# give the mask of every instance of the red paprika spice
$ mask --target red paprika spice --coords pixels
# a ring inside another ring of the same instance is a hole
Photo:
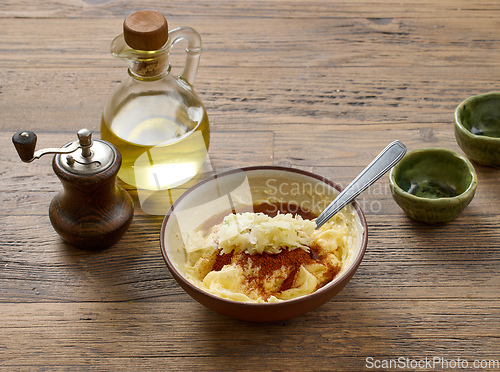
[[[318,284],[318,288],[326,284],[332,280],[338,272],[338,268],[329,266],[321,257],[319,247],[312,246],[308,252],[301,248],[291,249],[284,247],[280,253],[274,254],[266,253],[254,254],[238,253],[218,254],[212,269],[212,271],[220,271],[225,265],[234,264],[239,266],[244,270],[251,266],[255,275],[249,275],[245,278],[247,287],[256,292],[266,301],[272,296],[276,296],[285,291],[294,287],[297,275],[300,271],[301,266],[310,264],[317,262],[326,266],[326,274],[323,275],[322,281]],[[297,212],[296,206],[285,203],[273,204],[264,203],[254,206],[254,211],[265,213],[273,217],[278,211],[281,213],[292,213],[292,206],[295,212]],[[265,284],[270,281],[270,277],[276,276],[281,274],[282,278],[280,287],[266,290]],[[297,213],[306,219],[311,219],[315,217],[311,212],[299,209]],[[283,277],[282,271],[287,275]]]

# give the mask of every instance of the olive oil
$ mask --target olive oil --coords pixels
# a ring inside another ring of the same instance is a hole
[[[436,182],[430,181],[423,181],[419,183],[412,183],[409,188],[408,193],[412,194],[416,196],[421,197],[432,199],[454,197],[458,195],[457,191],[450,187],[442,185]]]
[[[122,165],[117,176],[123,181],[140,189],[157,190],[173,188],[186,182],[196,175],[206,158],[209,145],[209,128],[208,119],[203,106],[187,106],[167,94],[147,94],[139,96],[130,96],[117,110],[110,123],[105,122],[104,115],[101,124],[101,138],[115,145],[122,155]]]
[[[496,118],[496,120],[493,119],[488,121],[483,122],[479,122],[477,126],[472,126],[470,130],[470,132],[476,135],[487,136],[489,137],[500,138],[500,120]]]

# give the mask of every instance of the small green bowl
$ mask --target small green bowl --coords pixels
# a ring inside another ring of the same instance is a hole
[[[477,185],[477,177],[474,167],[466,158],[451,150],[440,148],[430,148],[410,151],[405,156],[390,172],[389,178],[392,195],[396,202],[410,218],[422,222],[433,224],[450,222],[458,216],[473,199]]]
[[[466,155],[472,160],[480,164],[495,167],[500,167],[500,92],[493,92],[470,97],[463,102],[455,109],[455,135],[457,142]]]

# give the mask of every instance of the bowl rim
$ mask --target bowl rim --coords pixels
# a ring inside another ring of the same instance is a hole
[[[473,133],[465,127],[460,119],[459,114],[463,109],[464,106],[470,102],[479,100],[486,97],[496,97],[500,100],[500,92],[489,92],[481,94],[474,95],[469,97],[460,103],[456,108],[454,112],[454,120],[455,128],[459,130],[462,134],[471,139],[479,141],[485,141],[492,142],[500,144],[500,138],[483,135],[477,135]]]
[[[365,216],[359,204],[354,200],[351,204],[357,213],[364,231],[363,232],[362,239],[358,253],[353,259],[349,267],[333,280],[313,293],[295,298],[274,303],[257,303],[236,301],[215,295],[203,290],[190,282],[183,274],[178,271],[170,260],[166,250],[164,237],[167,224],[170,217],[175,210],[175,207],[195,189],[207,183],[219,178],[226,177],[239,172],[247,172],[263,170],[281,171],[295,173],[310,177],[325,183],[340,192],[342,189],[338,184],[324,177],[317,174],[299,169],[280,166],[250,166],[230,170],[217,174],[211,176],[194,185],[183,193],[172,205],[167,212],[162,223],[160,239],[160,245],[163,258],[174,279],[179,279],[185,285],[215,300],[226,302],[235,306],[242,306],[252,308],[274,307],[277,308],[290,306],[291,304],[307,302],[317,297],[320,298],[331,287],[353,276],[360,264],[366,251],[368,238],[368,228]]]
[[[446,200],[447,203],[454,200],[460,201],[462,199],[466,199],[475,193],[477,187],[478,179],[475,169],[471,162],[465,157],[453,150],[445,148],[436,147],[434,148],[427,148],[415,149],[408,152],[399,163],[390,170],[389,175],[389,181],[393,189],[393,191],[411,200],[418,201],[428,201],[434,203]],[[403,162],[405,158],[425,153],[431,153],[434,152],[446,153],[459,159],[466,164],[469,172],[472,178],[466,190],[456,196],[450,197],[442,197],[433,199],[417,196],[408,192],[400,187],[395,178],[395,174],[398,168]]]

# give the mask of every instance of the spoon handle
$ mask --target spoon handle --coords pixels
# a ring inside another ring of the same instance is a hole
[[[316,219],[316,230],[324,224],[344,207],[375,182],[402,159],[407,150],[404,144],[396,140],[387,146],[361,173],[350,183]]]

